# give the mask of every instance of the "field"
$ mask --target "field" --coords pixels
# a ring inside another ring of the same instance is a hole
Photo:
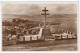
[[[24,43],[21,43],[14,45],[3,46],[3,51],[77,51],[77,40],[75,39],[69,39],[67,40],[56,40],[48,41],[36,42],[32,42],[26,43],[28,42]]]

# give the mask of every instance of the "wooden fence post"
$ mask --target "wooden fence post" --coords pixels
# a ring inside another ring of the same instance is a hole
[[[30,35],[30,41],[32,41],[32,37]]]
[[[68,40],[68,36],[67,34],[67,38]]]
[[[61,34],[61,38],[62,40],[62,36]]]
[[[25,37],[23,37],[23,41],[25,41]]]
[[[38,37],[37,35],[37,39],[38,41]]]

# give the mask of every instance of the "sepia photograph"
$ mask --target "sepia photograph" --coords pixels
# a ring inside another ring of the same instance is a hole
[[[78,10],[78,2],[4,2],[0,3],[2,4],[2,15],[1,13],[2,17],[2,51],[78,51],[78,45],[77,38],[78,40],[77,31],[77,18],[78,12],[77,14]]]

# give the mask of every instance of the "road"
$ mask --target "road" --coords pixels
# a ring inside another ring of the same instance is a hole
[[[22,43],[14,45],[4,46],[3,47],[3,51],[77,51],[77,40],[75,39],[70,39],[68,40],[55,40],[42,42],[38,42],[28,43],[23,43],[25,44]]]

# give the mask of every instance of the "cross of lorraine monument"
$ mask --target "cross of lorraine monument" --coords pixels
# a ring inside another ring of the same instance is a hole
[[[47,11],[45,6],[44,10],[41,11],[44,11],[44,14],[40,14],[45,16],[44,24],[44,27],[46,27],[46,15],[50,15],[47,13],[46,13],[48,10]]]
[[[45,8],[47,7],[44,7],[44,10],[42,10],[44,13],[40,15],[44,15],[45,19],[44,20],[44,26],[42,32],[43,30],[42,35],[44,38],[44,39],[48,38],[50,41],[50,37],[52,37],[51,32],[49,27],[46,27],[46,15],[50,15],[49,14],[45,12],[49,11]]]

